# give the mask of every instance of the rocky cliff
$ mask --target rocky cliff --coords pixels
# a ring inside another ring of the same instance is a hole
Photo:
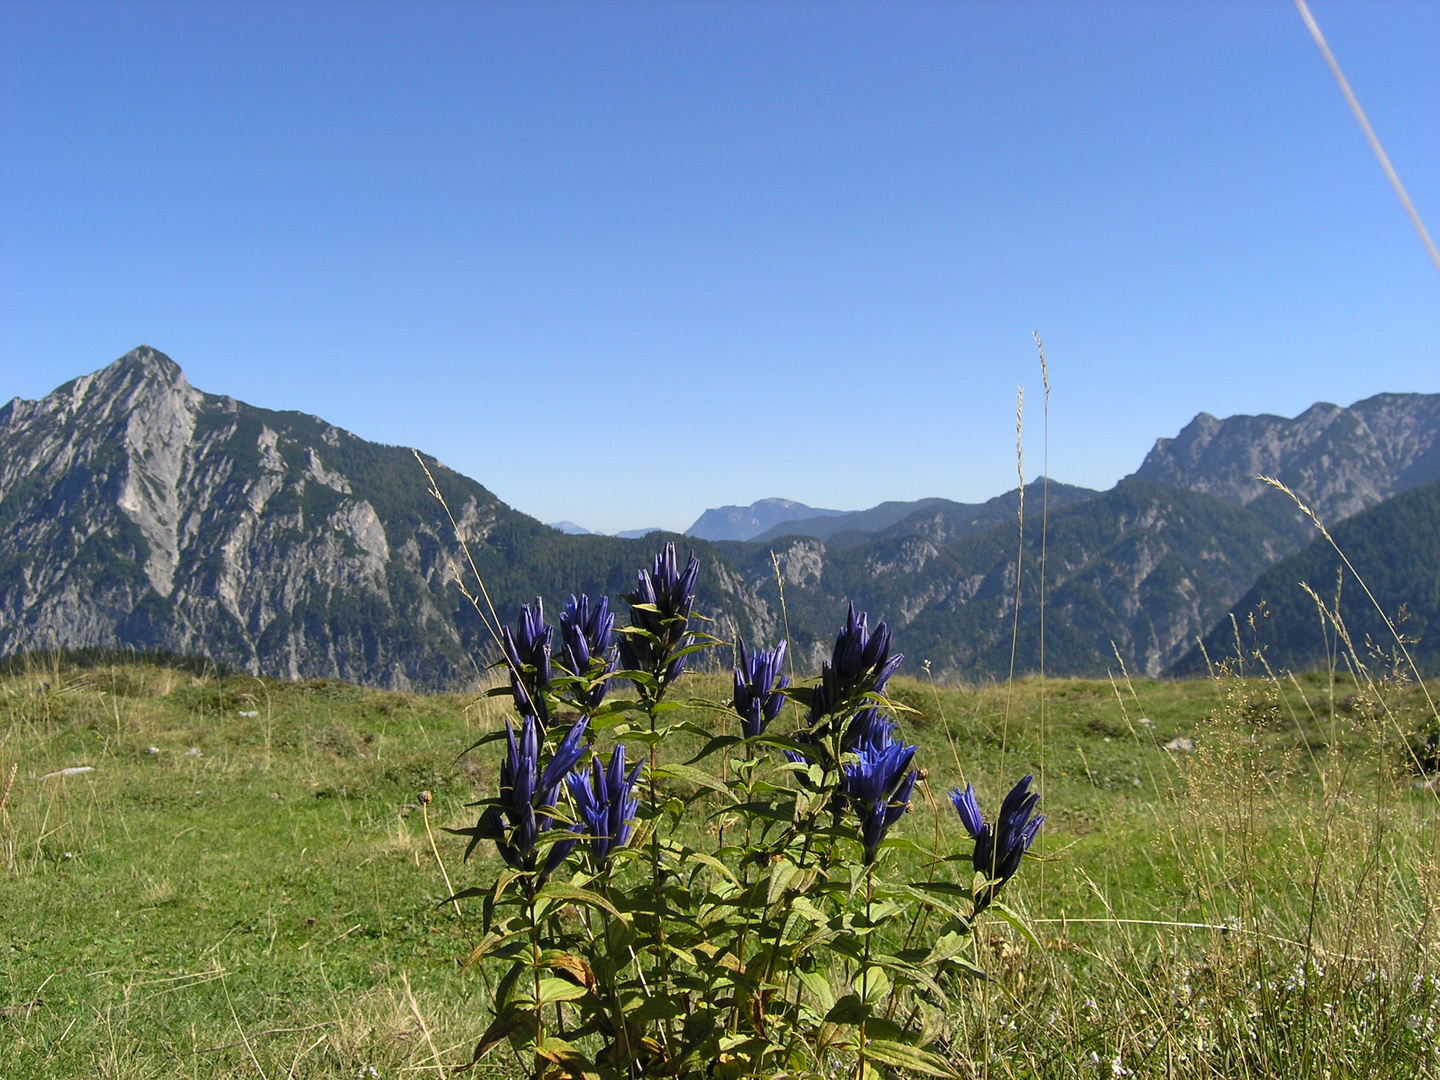
[[[36,403],[14,399],[0,411],[0,652],[56,647],[131,646],[202,654],[247,670],[289,676],[320,675],[400,686],[448,681],[467,668],[476,630],[445,577],[454,545],[443,538],[430,506],[415,494],[418,467],[408,451],[367,443],[312,416],[267,411],[195,390],[170,358],[143,346],[99,372],[76,379]],[[481,539],[509,512],[487,490],[457,477],[458,513],[471,536]]]
[[[1440,477],[1440,395],[1380,394],[1345,408],[1319,402],[1296,418],[1240,415],[1221,420],[1202,412],[1174,438],[1159,439],[1134,476],[1140,479],[1212,494],[1246,506],[1268,497],[1273,490],[1255,478],[1261,474],[1276,477],[1290,486],[1330,525],[1408,489]]]

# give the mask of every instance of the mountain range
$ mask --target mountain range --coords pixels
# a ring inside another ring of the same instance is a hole
[[[554,608],[573,591],[616,595],[665,538],[691,546],[703,564],[696,603],[718,636],[770,644],[788,632],[800,666],[818,667],[848,600],[889,622],[914,671],[926,660],[938,675],[1002,678],[1008,670],[1031,671],[1040,663],[1039,611],[1045,586],[1045,667],[1054,673],[1103,674],[1118,653],[1136,674],[1193,669],[1192,647],[1311,541],[1315,530],[1288,498],[1252,480],[1256,472],[1276,473],[1329,521],[1405,505],[1402,494],[1440,476],[1440,395],[1386,394],[1350,406],[1317,405],[1297,418],[1199,416],[1174,439],[1160,439],[1135,474],[1103,494],[1050,481],[1043,543],[1038,512],[1044,484],[1027,487],[1022,541],[1018,491],[973,506],[935,499],[843,514],[776,499],[714,512],[704,530],[753,530],[747,538],[569,536],[505,505],[484,487],[425,456],[503,619],[538,593]],[[145,346],[37,401],[12,400],[0,413],[0,655],[45,648],[130,647],[198,654],[253,672],[288,677],[326,676],[395,687],[463,685],[491,655],[487,631],[454,582],[462,554],[442,508],[429,496],[413,451],[370,443],[310,415],[270,411],[194,389],[169,358]],[[1425,517],[1418,510],[1402,519],[1407,529]]]

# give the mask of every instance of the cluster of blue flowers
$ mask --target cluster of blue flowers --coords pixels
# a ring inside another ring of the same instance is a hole
[[[542,599],[522,606],[517,628],[503,627],[501,644],[515,708],[522,718],[519,736],[507,720],[508,753],[501,766],[500,791],[472,831],[467,858],[481,838],[492,839],[507,865],[547,878],[588,832],[592,860],[598,869],[627,842],[638,807],[636,792],[643,764],[626,771],[624,746],[614,748],[607,768],[594,756],[589,770],[578,766],[587,749],[584,743],[590,716],[602,703],[618,660],[629,670],[647,672],[670,683],[682,672],[685,657],[672,655],[689,645],[688,623],[700,567],[692,554],[684,570],[679,570],[674,545],[668,543],[649,569],[639,571],[637,591],[624,597],[631,603],[631,623],[644,633],[627,636],[614,648],[614,617],[605,598],[571,597],[559,619],[564,666],[569,672],[573,701],[583,712],[545,760],[545,732],[551,717],[549,698],[556,682],[552,659],[555,628],[545,622]],[[575,807],[575,819],[563,837],[546,837],[553,822],[565,816],[557,808],[562,779]],[[760,705],[773,716],[781,702]]]
[[[572,595],[560,617],[562,639],[567,667],[572,675],[583,678],[590,674],[598,676],[592,686],[576,690],[576,703],[587,713],[599,707],[605,696],[609,681],[602,677],[614,669],[618,651],[611,646],[614,618],[608,607],[608,600],[602,597],[593,603],[583,593],[578,600]],[[599,671],[591,671],[597,660],[599,664]]]
[[[778,715],[786,701],[783,691],[790,686],[790,679],[780,674],[786,651],[784,640],[772,651],[748,651],[743,641],[738,641],[739,664],[734,670],[734,686],[733,707],[741,718],[742,732],[746,738],[758,737]]]
[[[628,841],[638,806],[637,788],[644,763],[627,770],[624,745],[615,746],[607,765],[595,754],[586,769],[581,763],[590,714],[601,705],[617,661],[625,671],[647,674],[664,687],[680,675],[693,635],[688,628],[699,568],[693,553],[682,571],[673,544],[667,544],[648,569],[639,570],[637,590],[624,596],[631,606],[631,627],[612,648],[615,621],[605,598],[571,597],[559,619],[564,665],[574,684],[573,701],[583,712],[542,764],[550,705],[554,628],[545,623],[541,599],[522,607],[517,630],[505,626],[502,643],[513,699],[522,721],[519,737],[507,721],[508,753],[501,769],[500,796],[484,814],[470,847],[483,835],[494,839],[504,860],[513,867],[548,876],[586,834],[592,863],[599,870]],[[851,605],[817,686],[809,693],[809,726],[793,736],[806,753],[785,752],[790,761],[805,762],[810,751],[820,752],[823,738],[839,735],[839,777],[833,803],[837,817],[850,810],[856,818],[865,865],[873,863],[890,828],[907,811],[920,773],[912,766],[918,748],[897,738],[897,726],[875,702],[905,657],[890,652],[891,633],[883,620],[870,634],[867,615]],[[1035,813],[1039,799],[1026,775],[1004,799],[996,823],[985,823],[972,785],[949,793],[963,826],[975,842],[972,865],[987,883],[974,898],[978,912],[1014,874],[1046,818]],[[784,641],[770,651],[754,649],[738,643],[732,704],[746,739],[760,736],[782,711],[791,682],[781,671],[787,651]],[[575,809],[574,818],[564,837],[546,838],[552,822],[566,816],[556,809],[562,779]],[[848,716],[842,732],[834,723]]]
[[[870,694],[882,694],[889,679],[904,660],[904,654],[890,655],[890,633],[886,622],[879,623],[873,635],[868,632],[866,612],[857,615],[852,602],[848,608],[846,624],[838,634],[830,661],[822,663],[821,680],[811,697],[810,719],[813,726],[848,703]]]
[[[1027,775],[1019,781],[1002,802],[998,819],[994,826],[984,821],[972,785],[968,784],[963,792],[958,788],[951,791],[950,796],[964,828],[975,841],[973,868],[990,882],[975,898],[977,911],[989,905],[996,891],[1015,874],[1045,819],[1044,815],[1031,816],[1038,806],[1040,795],[1029,790],[1034,776]]]
[[[530,605],[522,606],[518,629],[514,634],[507,625],[502,632],[502,645],[510,680],[511,691],[516,708],[521,717],[534,717],[543,729],[548,726],[549,718],[546,696],[552,677],[551,659],[553,628],[544,622],[543,601],[537,596],[533,610]]]
[[[582,824],[590,834],[592,861],[597,868],[602,867],[614,852],[625,845],[630,835],[639,800],[635,792],[643,764],[638,762],[628,776],[625,771],[625,749],[622,743],[613,750],[608,767],[602,769],[599,756],[593,756],[591,774],[579,771],[570,774],[566,780],[579,817],[578,825]]]
[[[562,839],[551,842],[543,863],[539,863],[540,840],[557,817],[555,810],[561,781],[583,756],[588,717],[578,719],[553,751],[547,764],[540,768],[541,742],[540,725],[534,715],[525,715],[518,740],[512,725],[507,721],[508,754],[501,764],[499,800],[487,809],[466,853],[467,857],[480,838],[487,836],[495,841],[503,861],[515,869],[539,873],[541,879],[554,871],[572,850],[577,839]]]
[[[665,686],[675,681],[683,669],[686,657],[683,652],[694,640],[687,631],[699,570],[699,562],[692,553],[683,572],[679,569],[674,544],[667,544],[654,558],[652,568],[639,570],[637,589],[623,596],[631,606],[631,627],[634,632],[623,635],[620,644],[620,658],[625,670],[648,673]]]

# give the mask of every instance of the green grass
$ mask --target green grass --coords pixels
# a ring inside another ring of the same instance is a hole
[[[66,669],[57,665],[0,677],[0,786],[14,763],[19,772],[0,821],[1,1077],[451,1076],[487,1022],[487,972],[460,966],[477,936],[478,911],[448,909],[416,795],[429,789],[436,840],[457,889],[486,880],[499,863],[489,849],[461,865],[462,841],[438,829],[472,823],[464,803],[490,794],[498,779],[494,747],[458,756],[505,715],[492,699],[376,693],[333,682],[281,683],[142,665]],[[1296,685],[1251,680],[1123,683],[1049,681],[1042,753],[1039,685],[939,688],[904,678],[891,685],[930,781],[898,829],[955,850],[961,833],[943,792],[964,778],[975,783],[988,810],[1023,772],[1044,770],[1047,827],[1007,898],[1032,921],[1041,949],[996,919],[982,925],[978,956],[992,981],[965,985],[942,1048],[967,1076],[1437,1076],[1436,792],[1416,789],[1401,737],[1419,713],[1414,688],[1387,688],[1382,707],[1347,683],[1308,677]],[[698,676],[681,684],[682,697],[724,698],[724,679]],[[476,1075],[521,1075],[513,1060],[497,1052]],[[1194,753],[1162,749],[1178,735],[1195,740]],[[45,774],[87,764],[93,772],[45,779]]]

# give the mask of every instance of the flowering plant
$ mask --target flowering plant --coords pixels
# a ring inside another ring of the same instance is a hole
[[[498,798],[484,800],[465,855],[493,840],[505,866],[492,881],[452,896],[482,901],[482,935],[469,959],[503,963],[490,1021],[474,1049],[472,1064],[508,1040],[535,1078],[831,1076],[843,1068],[862,1078],[891,1074],[960,1075],[946,1039],[946,1010],[958,976],[982,974],[969,959],[975,918],[992,906],[1014,921],[995,896],[1014,875],[1043,821],[1028,776],[1007,796],[994,825],[984,821],[972,786],[950,794],[974,850],[947,854],[891,834],[929,778],[903,737],[884,689],[904,657],[892,652],[889,628],[850,608],[816,686],[794,686],[783,673],[786,644],[765,651],[735,642],[734,695],[729,702],[687,702],[716,718],[713,727],[677,718],[671,694],[691,654],[722,644],[691,625],[700,565],[692,555],[683,568],[668,543],[628,592],[629,625],[616,628],[605,599],[572,598],[561,617],[561,657],[540,601],[522,608],[518,629],[499,635],[518,727],[507,722]],[[917,882],[882,873],[888,848],[907,847],[928,856],[930,875]],[[976,873],[968,883],[940,880],[938,867],[968,859]],[[633,701],[606,692],[619,678],[636,688]],[[698,739],[700,750],[682,761],[670,748]],[[563,732],[556,720],[568,706],[581,714]],[[595,743],[602,736],[613,744],[607,760]],[[644,752],[629,769],[627,747]],[[795,722],[780,723],[787,701]]]

